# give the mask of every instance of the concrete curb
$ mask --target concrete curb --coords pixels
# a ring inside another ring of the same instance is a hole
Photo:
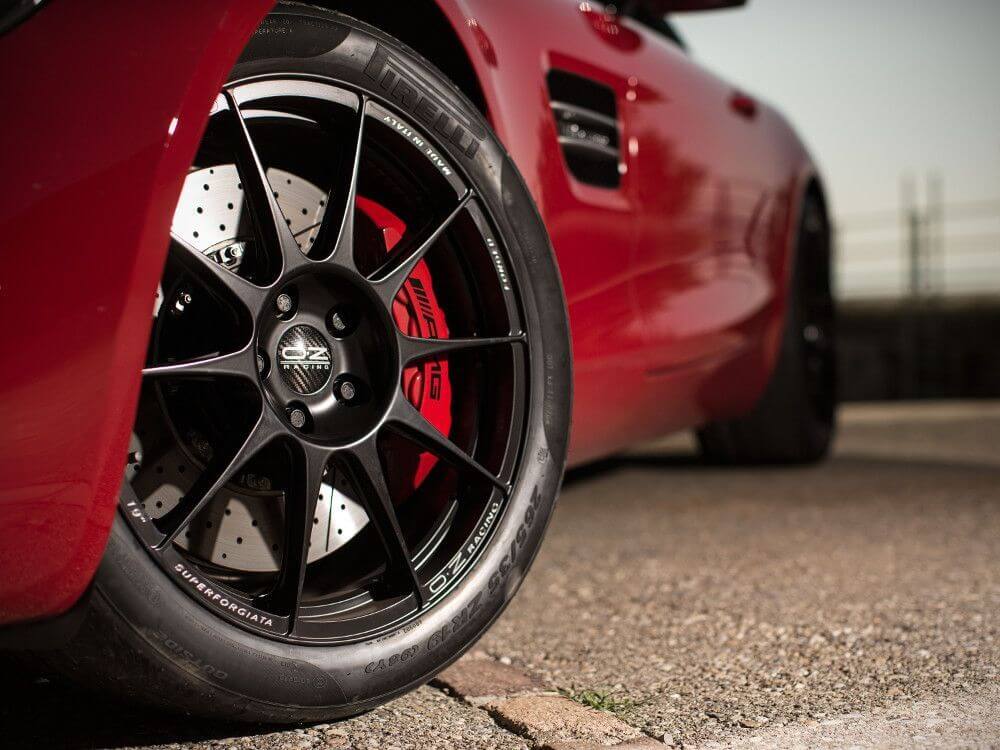
[[[448,694],[488,713],[497,725],[525,739],[537,750],[595,750],[608,747],[618,747],[633,750],[653,750],[666,747],[610,713],[587,707],[559,694],[547,686],[536,676],[516,667],[496,661],[480,652],[475,652],[457,662],[438,676],[431,684]]]

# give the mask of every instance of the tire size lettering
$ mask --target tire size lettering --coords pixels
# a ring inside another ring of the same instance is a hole
[[[202,660],[161,631],[155,631],[152,636],[161,642],[165,648],[184,661],[198,670],[220,681],[227,679],[228,675],[226,672]]]
[[[381,659],[368,663],[365,668],[365,673],[372,674],[393,668],[397,665],[406,662],[417,654],[419,650],[419,646],[412,646],[385,659]]]
[[[489,580],[489,593],[493,594],[507,579],[514,568],[517,555],[527,540],[528,532],[536,517],[542,498],[540,490],[537,485],[533,491],[531,500],[525,514],[524,519],[518,529],[506,555],[502,558],[497,570],[492,575]]]
[[[447,624],[431,635],[426,644],[426,650],[433,650],[439,646],[452,635],[462,630],[465,626],[469,624],[471,617],[480,607],[482,596],[482,592],[477,592],[469,603]]]

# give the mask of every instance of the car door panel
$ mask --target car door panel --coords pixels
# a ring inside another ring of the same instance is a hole
[[[637,61],[636,77],[640,83],[626,110],[636,134],[636,154],[638,219],[636,287],[646,332],[649,371],[654,374],[735,351],[749,342],[739,328],[764,310],[774,293],[767,268],[755,262],[751,228],[766,205],[767,179],[756,166],[756,103],[698,66],[673,43],[653,30],[626,19],[643,39],[643,53]]]

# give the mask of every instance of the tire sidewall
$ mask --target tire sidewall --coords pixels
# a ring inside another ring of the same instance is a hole
[[[281,720],[280,707],[301,707],[295,718],[305,719],[313,709],[328,717],[353,714],[425,681],[465,651],[501,612],[519,586],[539,546],[560,485],[566,455],[571,399],[569,336],[561,284],[544,227],[526,188],[506,153],[467,100],[428,63],[396,41],[359,22],[305,6],[280,5],[261,26],[250,45],[231,75],[231,80],[279,72],[318,74],[366,92],[416,125],[474,185],[508,251],[506,258],[520,284],[522,313],[529,329],[529,404],[519,472],[506,507],[491,538],[472,569],[443,602],[396,631],[370,641],[338,646],[307,646],[270,640],[229,624],[187,595],[162,571],[122,518],[117,517],[97,579],[98,607],[124,620],[135,637],[135,646],[192,686],[195,695],[198,685],[231,694],[251,718]],[[407,81],[417,95],[465,114],[483,133],[474,155],[434,133],[408,105],[414,96],[393,99],[376,88],[365,69],[378,49],[402,70],[419,70],[422,80]],[[315,38],[339,40],[335,47],[316,55]],[[276,707],[273,715],[245,703]],[[271,48],[284,50],[282,57],[268,55]],[[199,713],[213,712],[212,706],[199,706]],[[302,48],[310,55],[294,56]]]

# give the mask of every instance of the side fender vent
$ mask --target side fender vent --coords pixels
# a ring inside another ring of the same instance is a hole
[[[559,143],[570,172],[580,182],[606,188],[617,188],[620,183],[620,140],[615,95],[611,88],[586,78],[554,68],[546,75],[551,105],[555,119]]]

